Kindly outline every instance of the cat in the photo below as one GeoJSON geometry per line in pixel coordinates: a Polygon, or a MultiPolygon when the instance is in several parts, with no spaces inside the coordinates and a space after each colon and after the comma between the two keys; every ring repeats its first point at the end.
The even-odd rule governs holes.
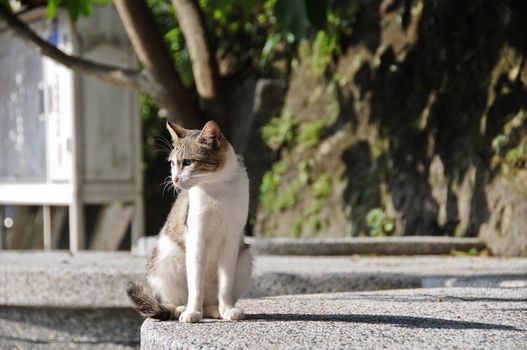
{"type": "Polygon", "coordinates": [[[167,121],[167,128],[171,135],[173,148],[169,155],[172,183],[179,194],[159,235],[158,241],[149,258],[146,282],[130,282],[127,293],[141,315],[165,320],[178,318],[182,322],[199,322],[203,317],[230,320],[244,319],[244,313],[234,305],[248,285],[251,276],[252,260],[249,246],[243,242],[244,226],[248,215],[249,195],[249,182],[245,167],[221,132],[219,126],[211,120],[201,130],[188,130],[167,121]]]}

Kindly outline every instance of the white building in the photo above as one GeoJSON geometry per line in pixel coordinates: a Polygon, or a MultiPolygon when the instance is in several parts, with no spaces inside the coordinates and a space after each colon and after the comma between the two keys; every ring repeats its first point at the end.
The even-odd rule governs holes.
{"type": "MultiPolygon", "coordinates": [[[[85,240],[84,205],[117,202],[133,203],[132,244],[143,232],[141,133],[137,94],[85,76],[81,76],[53,61],[37,54],[5,27],[0,27],[0,205],[43,205],[43,219],[44,247],[50,250],[50,206],[67,206],[69,214],[69,250],[83,249],[85,240]]],[[[45,8],[36,9],[20,17],[44,38],[66,52],[96,61],[123,67],[137,67],[137,61],[115,9],[111,6],[95,6],[92,16],[72,23],[66,11],[58,11],[56,20],[46,19],[45,8]]]]}

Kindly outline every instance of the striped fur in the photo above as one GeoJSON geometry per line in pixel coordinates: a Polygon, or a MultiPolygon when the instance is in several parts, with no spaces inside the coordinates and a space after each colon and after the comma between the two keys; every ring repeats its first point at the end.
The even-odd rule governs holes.
{"type": "Polygon", "coordinates": [[[142,316],[155,318],[161,320],[166,320],[177,319],[178,316],[174,305],[161,303],[159,297],[155,297],[150,288],[141,282],[136,281],[134,282],[129,282],[127,289],[127,294],[135,306],[136,309],[142,316]]]}

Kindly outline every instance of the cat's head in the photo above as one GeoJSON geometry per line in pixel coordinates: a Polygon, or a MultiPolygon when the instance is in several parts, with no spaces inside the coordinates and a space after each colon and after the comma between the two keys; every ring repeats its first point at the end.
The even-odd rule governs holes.
{"type": "Polygon", "coordinates": [[[228,143],[221,133],[219,126],[214,121],[210,121],[200,130],[188,130],[170,122],[167,122],[167,128],[171,134],[173,149],[170,153],[168,159],[171,165],[171,180],[177,190],[186,190],[198,185],[213,182],[215,173],[219,172],[224,167],[227,156],[227,147],[228,143]]]}

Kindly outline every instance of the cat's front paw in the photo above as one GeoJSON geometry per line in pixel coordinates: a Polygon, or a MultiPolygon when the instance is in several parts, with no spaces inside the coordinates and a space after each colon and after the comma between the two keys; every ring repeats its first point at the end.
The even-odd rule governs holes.
{"type": "Polygon", "coordinates": [[[243,312],[238,308],[228,308],[230,309],[225,309],[220,311],[222,318],[226,320],[241,320],[245,318],[245,316],[243,312]]]}
{"type": "Polygon", "coordinates": [[[179,322],[192,323],[199,322],[203,317],[202,312],[196,311],[185,311],[183,312],[182,312],[179,318],[179,322]]]}

